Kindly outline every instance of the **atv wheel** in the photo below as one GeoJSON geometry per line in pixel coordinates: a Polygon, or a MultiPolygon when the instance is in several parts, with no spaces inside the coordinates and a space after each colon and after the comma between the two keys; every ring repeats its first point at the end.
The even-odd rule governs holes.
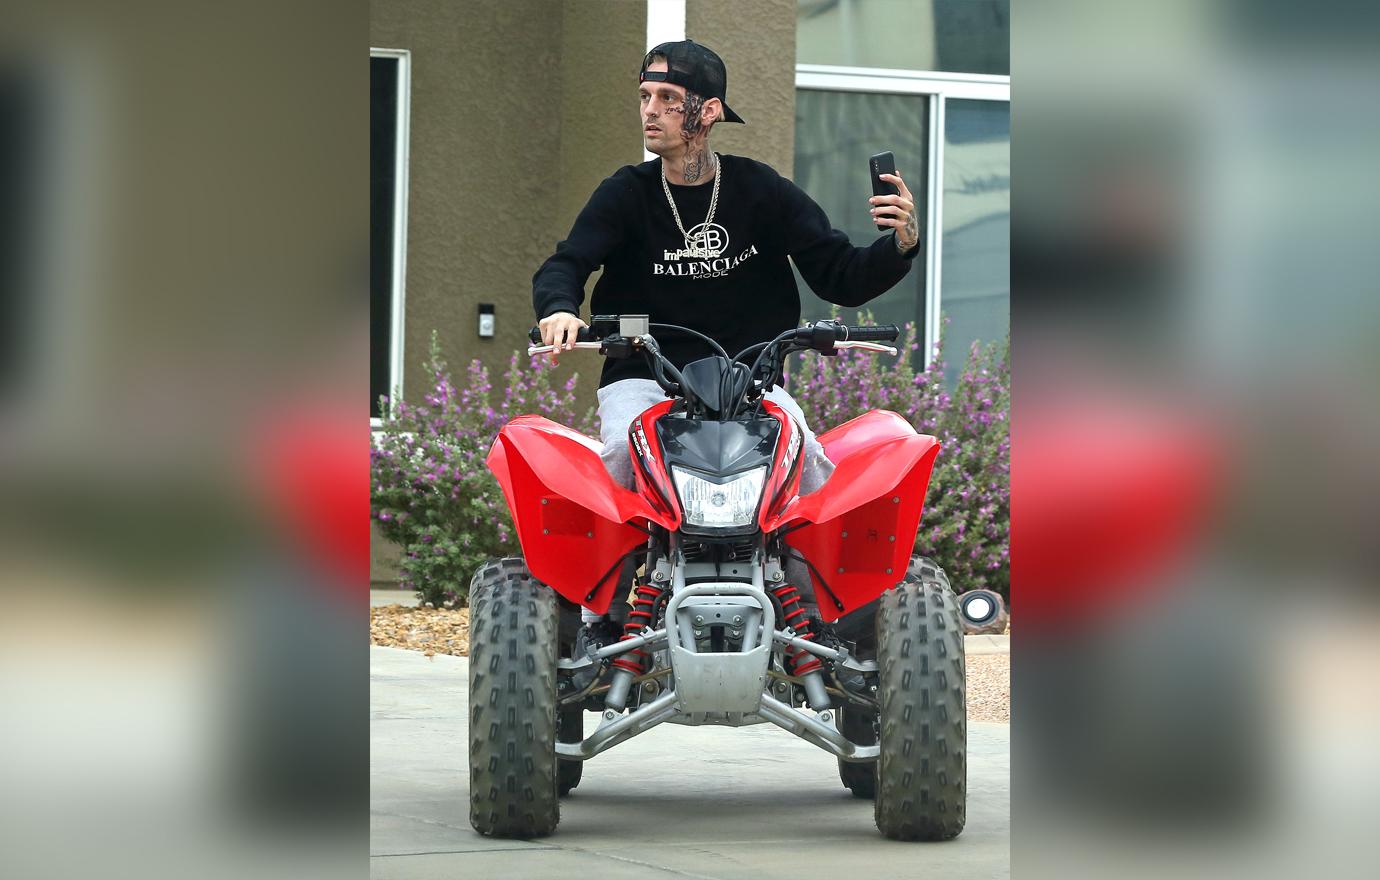
{"type": "MultiPolygon", "coordinates": [[[[577,703],[559,709],[559,741],[563,743],[580,743],[583,738],[583,707],[577,703]]],[[[558,794],[563,797],[577,787],[582,775],[583,761],[558,758],[558,794]]]]}
{"type": "Polygon", "coordinates": [[[941,568],[924,559],[914,562],[906,580],[881,597],[877,623],[880,713],[880,754],[877,771],[876,824],[885,837],[900,840],[942,840],[956,837],[964,828],[966,804],[966,728],[963,636],[957,601],[941,568]]]}
{"type": "MultiPolygon", "coordinates": [[[[857,745],[871,745],[877,742],[875,723],[877,714],[861,707],[851,706],[837,708],[840,733],[857,745]]],[[[876,796],[877,762],[858,763],[838,760],[841,783],[857,798],[872,799],[876,796]]]]}
{"type": "Polygon", "coordinates": [[[555,746],[557,731],[556,673],[557,665],[558,611],[557,594],[531,576],[521,558],[490,561],[475,574],[470,591],[471,618],[469,714],[471,824],[479,833],[502,837],[528,838],[549,835],[560,821],[555,746]]]}

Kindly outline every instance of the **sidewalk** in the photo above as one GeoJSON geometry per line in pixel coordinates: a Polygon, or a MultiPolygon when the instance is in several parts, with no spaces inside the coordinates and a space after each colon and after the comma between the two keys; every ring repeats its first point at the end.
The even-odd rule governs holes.
{"type": "Polygon", "coordinates": [[[1010,654],[1010,635],[967,635],[965,639],[965,654],[969,656],[996,654],[1010,654]]]}
{"type": "Polygon", "coordinates": [[[875,828],[872,803],[852,797],[839,782],[836,760],[822,751],[768,724],[736,729],[664,725],[588,761],[579,787],[561,803],[561,822],[555,835],[535,841],[501,840],[478,836],[468,823],[467,708],[468,660],[374,646],[370,648],[371,877],[410,878],[511,876],[532,880],[560,880],[589,875],[614,880],[659,877],[773,880],[858,875],[882,878],[940,876],[954,880],[1010,877],[1009,724],[969,722],[967,828],[956,840],[940,844],[903,844],[882,839],[875,828]]]}
{"type": "Polygon", "coordinates": [[[417,605],[418,601],[414,592],[410,590],[394,589],[380,589],[371,587],[370,594],[370,607],[379,607],[397,604],[412,607],[417,605]]]}

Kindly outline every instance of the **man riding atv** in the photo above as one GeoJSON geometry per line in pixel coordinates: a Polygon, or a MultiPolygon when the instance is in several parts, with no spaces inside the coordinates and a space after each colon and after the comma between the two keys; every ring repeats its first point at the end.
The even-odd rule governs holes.
{"type": "MultiPolygon", "coordinates": [[[[716,123],[745,123],[726,103],[726,68],[710,48],[687,40],[656,45],[641,61],[638,95],[643,144],[657,159],[621,168],[598,186],[567,235],[533,277],[533,301],[543,344],[552,346],[551,359],[572,348],[579,330],[588,326],[579,317],[586,281],[598,267],[604,270],[591,295],[591,314],[646,314],[657,321],[693,328],[734,352],[799,325],[802,305],[790,260],[818,297],[841,306],[858,307],[883,294],[905,278],[922,245],[912,194],[900,175],[882,175],[900,194],[870,197],[869,209],[877,225],[893,229],[866,247],[854,247],[807,194],[767,165],[748,158],[713,153],[709,141],[716,123]]],[[[634,481],[626,431],[635,417],[666,397],[640,358],[605,362],[598,392],[602,458],[617,482],[630,489],[634,481]]],[[[806,429],[802,493],[817,491],[834,469],[796,403],[785,390],[775,385],[767,395],[806,429]]],[[[687,334],[663,339],[664,354],[679,367],[704,354],[699,343],[687,334]]],[[[807,578],[791,567],[809,602],[812,598],[807,578]]]]}
{"type": "Polygon", "coordinates": [[[559,821],[559,798],[579,784],[583,761],[663,723],[725,725],[775,724],[835,755],[843,783],[858,797],[874,799],[877,827],[894,840],[953,838],[964,825],[966,784],[963,641],[957,602],[941,569],[910,556],[938,443],[892,413],[872,412],[817,437],[806,427],[800,409],[778,385],[786,357],[796,352],[887,351],[898,330],[820,322],[800,328],[800,302],[788,256],[818,295],[839,305],[860,306],[898,283],[921,244],[912,198],[900,176],[888,175],[900,193],[871,199],[877,224],[894,229],[867,248],[854,248],[807,195],[764,164],[708,150],[708,133],[718,121],[742,122],[726,105],[724,65],[712,51],[688,41],[659,45],[643,59],[640,90],[644,143],[659,159],[621,169],[599,186],[566,238],[534,277],[534,354],[596,349],[606,357],[599,392],[602,445],[538,416],[522,416],[503,428],[487,460],[503,489],[525,556],[483,565],[471,584],[471,823],[482,833],[520,838],[549,834],[559,821]],[[578,317],[587,276],[602,265],[589,325],[578,317]],[[585,734],[584,711],[599,712],[598,729],[585,734]]]}

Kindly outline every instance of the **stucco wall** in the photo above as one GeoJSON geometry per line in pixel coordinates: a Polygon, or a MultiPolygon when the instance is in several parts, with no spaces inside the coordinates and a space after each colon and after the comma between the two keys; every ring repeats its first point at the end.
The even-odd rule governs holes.
{"type": "MultiPolygon", "coordinates": [[[[543,259],[553,251],[558,240],[567,234],[576,216],[600,182],[621,166],[642,162],[641,134],[638,119],[636,71],[646,48],[646,4],[640,0],[583,0],[565,4],[561,44],[562,114],[560,156],[554,229],[543,245],[543,259]]],[[[561,369],[580,373],[576,404],[582,409],[595,405],[595,391],[602,363],[601,359],[587,354],[567,357],[561,369]]],[[[592,291],[598,272],[586,283],[586,291],[592,291]]],[[[530,316],[530,272],[527,292],[530,316]]]]}
{"type": "MultiPolygon", "coordinates": [[[[479,356],[493,369],[500,369],[531,325],[530,280],[599,181],[621,164],[640,161],[634,87],[622,88],[634,76],[645,38],[645,2],[619,0],[510,0],[504,3],[446,0],[379,0],[371,5],[371,46],[412,51],[412,82],[404,388],[409,398],[426,386],[419,362],[425,358],[432,329],[438,331],[444,352],[457,365],[479,356]],[[488,341],[477,336],[477,305],[483,301],[497,305],[497,335],[488,341]]],[[[582,400],[593,402],[593,380],[583,382],[582,400]]],[[[586,364],[581,374],[592,374],[596,365],[586,364]]]]}
{"type": "Polygon", "coordinates": [[[686,36],[711,48],[724,60],[728,75],[727,102],[746,121],[745,125],[723,124],[716,126],[710,142],[720,152],[749,156],[769,164],[788,178],[793,169],[795,97],[794,91],[796,0],[755,0],[749,3],[732,0],[686,0],[686,36]]]}
{"type": "Polygon", "coordinates": [[[637,70],[645,50],[646,26],[646,4],[624,0],[583,0],[565,7],[562,41],[561,74],[563,88],[560,179],[561,195],[557,217],[559,233],[562,237],[599,182],[621,166],[643,161],[637,99],[637,70]]]}
{"type": "MultiPolygon", "coordinates": [[[[413,400],[426,391],[428,378],[421,369],[434,328],[444,353],[458,373],[471,358],[483,359],[497,379],[532,324],[531,275],[563,236],[597,183],[620,165],[642,160],[636,113],[636,67],[645,48],[646,7],[640,0],[504,0],[376,0],[371,5],[370,45],[378,48],[409,49],[412,56],[404,391],[413,400]],[[477,306],[482,302],[496,304],[497,336],[486,340],[477,336],[477,306]]],[[[562,381],[571,371],[581,372],[578,406],[592,406],[600,363],[588,356],[568,359],[559,370],[562,381]]],[[[374,580],[390,580],[393,551],[384,546],[374,552],[374,580]]]]}
{"type": "Polygon", "coordinates": [[[559,157],[559,104],[560,4],[549,0],[513,0],[500,4],[446,0],[371,3],[371,45],[411,50],[412,62],[404,391],[414,398],[426,388],[421,366],[433,328],[438,332],[445,354],[458,365],[478,355],[492,361],[511,350],[528,321],[529,278],[556,220],[538,207],[554,187],[559,157]],[[497,305],[499,335],[489,341],[477,336],[477,304],[489,301],[497,305]]]}
{"type": "Polygon", "coordinates": [[[401,547],[385,539],[377,523],[371,523],[370,536],[370,577],[371,585],[387,588],[397,585],[400,572],[399,561],[401,557],[401,547]]]}

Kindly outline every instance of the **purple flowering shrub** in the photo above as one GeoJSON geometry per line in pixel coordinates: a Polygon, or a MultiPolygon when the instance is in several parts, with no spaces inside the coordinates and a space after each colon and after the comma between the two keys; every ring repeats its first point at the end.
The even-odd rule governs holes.
{"type": "Polygon", "coordinates": [[[847,351],[834,357],[808,356],[791,364],[787,387],[803,409],[809,425],[820,434],[871,409],[890,409],[908,420],[919,432],[936,436],[942,445],[932,476],[914,552],[933,558],[945,569],[956,591],[983,588],[997,591],[1009,599],[1010,454],[1010,384],[1009,341],[970,348],[966,367],[951,395],[944,386],[944,364],[939,346],[927,370],[916,372],[908,356],[919,349],[915,325],[907,323],[900,356],[894,358],[847,351]]]}
{"type": "Polygon", "coordinates": [[[371,443],[371,512],[386,537],[403,548],[401,584],[435,607],[457,607],[465,602],[472,572],[489,557],[519,555],[520,551],[500,488],[484,461],[500,427],[514,417],[535,412],[587,434],[594,434],[592,409],[577,417],[573,395],[578,375],[556,388],[551,381],[552,368],[545,357],[532,358],[528,366],[525,355],[515,351],[504,374],[502,396],[497,402],[487,369],[476,359],[469,364],[463,386],[456,387],[434,335],[426,368],[433,385],[419,403],[384,398],[385,425],[371,443]]]}

